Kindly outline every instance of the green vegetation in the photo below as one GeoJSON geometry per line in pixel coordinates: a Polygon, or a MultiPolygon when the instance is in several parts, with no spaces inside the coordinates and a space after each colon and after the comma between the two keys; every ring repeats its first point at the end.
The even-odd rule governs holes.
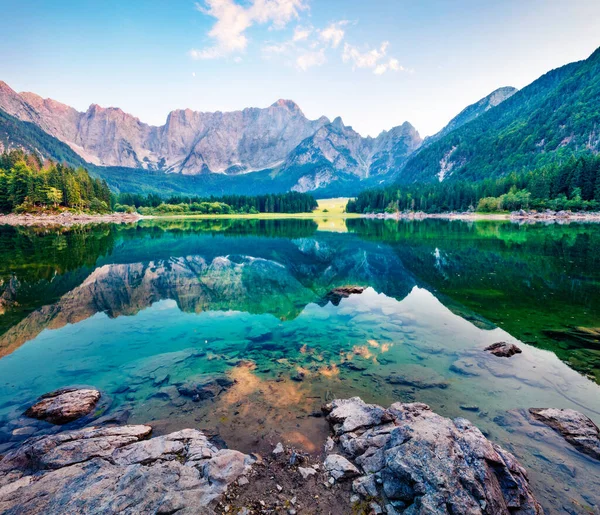
{"type": "Polygon", "coordinates": [[[447,168],[451,166],[450,180],[460,180],[479,181],[485,178],[495,178],[515,171],[519,173],[566,160],[573,154],[579,155],[591,151],[598,152],[600,148],[598,129],[600,125],[600,47],[587,60],[573,63],[551,71],[544,75],[497,106],[424,148],[408,161],[398,178],[405,184],[421,181],[436,181],[441,162],[446,162],[447,168]]]}
{"type": "Polygon", "coordinates": [[[81,167],[77,169],[50,161],[43,162],[36,154],[27,154],[19,149],[0,155],[0,212],[34,212],[51,209],[56,210],[67,208],[101,213],[110,211],[111,200],[110,191],[106,182],[91,178],[87,171],[81,167]]]}
{"type": "Polygon", "coordinates": [[[272,213],[309,213],[318,207],[317,201],[310,194],[294,192],[262,195],[255,196],[229,195],[208,198],[184,196],[172,196],[165,199],[155,194],[143,195],[124,193],[119,194],[116,198],[115,211],[137,211],[144,215],[218,215],[272,213]]]}
{"type": "Polygon", "coordinates": [[[477,181],[446,181],[434,184],[416,184],[408,186],[392,186],[385,189],[371,190],[360,193],[355,200],[350,200],[346,208],[347,212],[360,213],[410,211],[422,211],[430,213],[456,211],[473,211],[488,212],[511,211],[522,209],[542,209],[583,211],[600,210],[600,156],[589,154],[577,158],[573,156],[563,165],[553,164],[529,172],[515,173],[500,178],[477,181]]]}
{"type": "Polygon", "coordinates": [[[69,146],[45,132],[33,123],[21,121],[0,109],[0,149],[7,149],[15,148],[26,149],[30,152],[38,154],[44,159],[52,159],[58,162],[77,167],[86,165],[85,161],[72,150],[69,146]]]}

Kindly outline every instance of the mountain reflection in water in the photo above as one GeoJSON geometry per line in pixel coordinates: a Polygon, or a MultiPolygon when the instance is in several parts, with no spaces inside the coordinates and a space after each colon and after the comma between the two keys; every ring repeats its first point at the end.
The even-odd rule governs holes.
{"type": "MultiPolygon", "coordinates": [[[[203,220],[37,232],[31,229],[0,228],[2,242],[0,348],[0,453],[17,442],[11,431],[26,424],[20,414],[38,395],[62,386],[85,383],[100,388],[108,400],[103,414],[138,423],[150,422],[158,433],[194,426],[216,434],[240,450],[266,452],[280,439],[318,453],[327,433],[325,422],[317,417],[321,404],[329,398],[355,396],[386,405],[398,400],[426,402],[442,415],[470,417],[488,435],[516,454],[530,472],[536,492],[550,511],[590,504],[600,486],[600,465],[574,451],[552,431],[532,425],[524,410],[535,406],[572,407],[600,422],[600,388],[589,378],[600,379],[599,349],[589,328],[600,326],[598,291],[600,232],[595,226],[521,226],[505,223],[474,223],[432,221],[399,223],[358,219],[345,220],[349,233],[323,233],[312,220],[203,220]],[[204,385],[223,374],[234,381],[231,386],[211,389],[202,400],[185,396],[186,385],[204,385]],[[511,359],[497,358],[482,350],[496,341],[516,342],[524,352],[511,359]],[[331,303],[328,294],[333,288],[347,285],[365,286],[365,292],[331,303]]],[[[50,430],[43,422],[37,429],[50,430]]]]}

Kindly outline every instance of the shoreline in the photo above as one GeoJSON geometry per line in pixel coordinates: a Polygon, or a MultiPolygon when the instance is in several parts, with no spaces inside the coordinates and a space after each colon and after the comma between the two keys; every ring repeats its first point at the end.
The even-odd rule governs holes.
{"type": "Polygon", "coordinates": [[[508,221],[516,223],[533,223],[537,222],[556,223],[584,222],[591,223],[600,223],[600,212],[530,212],[520,211],[509,213],[477,213],[465,212],[435,213],[413,212],[381,213],[370,213],[363,216],[370,219],[413,220],[438,219],[446,220],[471,221],[508,221]]]}
{"type": "Polygon", "coordinates": [[[67,227],[100,223],[130,224],[145,220],[179,220],[236,219],[345,219],[359,218],[389,220],[405,220],[418,221],[428,219],[434,219],[471,222],[476,221],[507,221],[515,223],[569,223],[573,222],[592,223],[600,223],[600,212],[529,212],[521,211],[509,213],[473,213],[469,212],[431,213],[418,212],[372,213],[363,214],[355,213],[274,213],[211,215],[141,215],[137,213],[130,213],[90,214],[63,212],[59,214],[12,214],[0,215],[0,225],[21,226],[38,226],[43,227],[60,226],[67,227]]]}
{"type": "Polygon", "coordinates": [[[138,214],[123,213],[97,214],[96,215],[81,213],[63,212],[59,214],[16,214],[12,213],[4,215],[0,215],[0,225],[21,226],[38,226],[45,227],[58,226],[69,227],[77,225],[84,225],[98,223],[115,223],[119,224],[128,223],[134,223],[144,218],[138,214]]]}

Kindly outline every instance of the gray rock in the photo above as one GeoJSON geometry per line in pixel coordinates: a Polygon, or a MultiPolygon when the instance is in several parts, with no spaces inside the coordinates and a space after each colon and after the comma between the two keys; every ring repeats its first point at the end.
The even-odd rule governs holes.
{"type": "Polygon", "coordinates": [[[571,409],[541,408],[531,408],[529,411],[534,418],[542,422],[558,432],[572,445],[582,452],[596,459],[600,460],[600,430],[589,417],[581,413],[571,409]]]}
{"type": "Polygon", "coordinates": [[[316,471],[314,468],[308,467],[298,467],[298,471],[305,480],[312,476],[316,475],[316,471]]]}
{"type": "Polygon", "coordinates": [[[210,504],[220,498],[230,484],[248,472],[254,459],[235,450],[219,450],[212,446],[204,434],[196,430],[188,429],[156,438],[146,439],[152,430],[149,426],[121,426],[123,427],[90,428],[30,439],[19,448],[6,455],[0,462],[0,512],[8,514],[26,513],[31,514],[62,513],[82,514],[93,513],[121,513],[126,514],[149,513],[214,513],[210,504]]]}
{"type": "Polygon", "coordinates": [[[43,420],[55,424],[65,424],[81,418],[91,412],[95,407],[101,396],[100,391],[93,389],[87,389],[65,388],[43,395],[38,402],[29,408],[24,414],[28,417],[43,420]]]}
{"type": "Polygon", "coordinates": [[[365,497],[376,497],[378,494],[377,484],[376,482],[375,475],[368,475],[366,476],[361,476],[354,480],[352,486],[353,491],[365,497]]]}
{"type": "Polygon", "coordinates": [[[360,475],[360,471],[347,459],[340,455],[334,454],[329,454],[325,460],[324,465],[325,470],[336,480],[350,479],[351,478],[360,475]]]}
{"type": "MultiPolygon", "coordinates": [[[[344,406],[337,414],[333,408],[328,419],[339,436],[341,446],[348,460],[363,469],[364,474],[353,481],[353,491],[366,497],[385,498],[388,505],[401,513],[420,514],[440,513],[441,506],[443,513],[497,515],[539,515],[544,512],[531,492],[526,471],[511,454],[491,442],[470,422],[462,418],[452,420],[435,414],[427,405],[420,403],[405,404],[396,403],[386,410],[379,408],[379,422],[355,424],[356,414],[364,411],[365,405],[359,398],[346,401],[332,401],[331,406],[344,406]],[[350,423],[345,427],[346,417],[350,418],[350,423]]],[[[338,461],[337,455],[330,455],[327,459],[338,461]]],[[[371,411],[378,407],[367,405],[371,411]]]]}
{"type": "Polygon", "coordinates": [[[350,399],[335,400],[328,404],[323,408],[328,415],[328,421],[335,423],[334,430],[340,434],[350,432],[360,428],[368,428],[391,420],[390,414],[381,407],[364,403],[360,398],[355,397],[350,399]]]}

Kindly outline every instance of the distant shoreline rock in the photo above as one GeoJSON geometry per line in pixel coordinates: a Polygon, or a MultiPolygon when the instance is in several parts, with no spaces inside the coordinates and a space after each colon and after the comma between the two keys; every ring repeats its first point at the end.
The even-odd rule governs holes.
{"type": "Polygon", "coordinates": [[[134,223],[144,218],[136,213],[85,214],[63,212],[59,214],[18,214],[12,213],[4,215],[0,215],[0,225],[23,226],[63,226],[68,227],[78,225],[84,225],[96,223],[134,223]]]}
{"type": "Polygon", "coordinates": [[[595,223],[600,223],[600,212],[582,212],[560,211],[559,212],[547,211],[538,212],[534,211],[518,211],[510,213],[486,213],[464,212],[428,213],[420,211],[409,211],[405,212],[385,213],[371,213],[363,215],[365,218],[376,219],[413,220],[435,219],[452,220],[472,221],[483,220],[504,220],[519,223],[536,223],[540,222],[551,223],[586,222],[595,223]]]}

